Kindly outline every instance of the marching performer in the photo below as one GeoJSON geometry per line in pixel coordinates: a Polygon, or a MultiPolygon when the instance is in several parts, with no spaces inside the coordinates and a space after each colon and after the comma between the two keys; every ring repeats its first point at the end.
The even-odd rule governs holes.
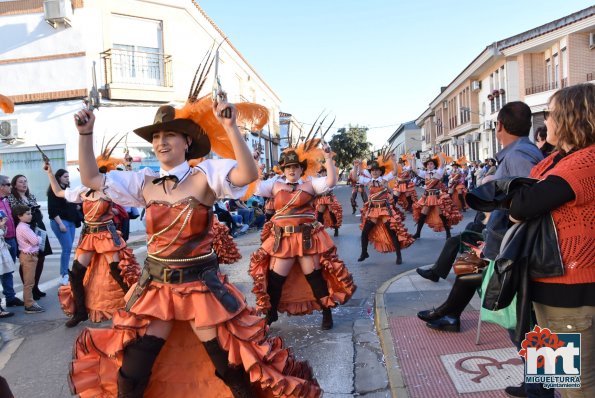
{"type": "Polygon", "coordinates": [[[350,201],[352,206],[352,214],[355,214],[357,208],[357,204],[356,200],[358,193],[361,195],[362,201],[364,203],[368,202],[368,198],[365,186],[359,183],[358,180],[360,176],[370,177],[369,173],[364,169],[362,169],[362,163],[360,159],[355,159],[353,162],[353,167],[350,172],[348,178],[347,182],[352,186],[352,193],[350,201]]]}
{"type": "Polygon", "coordinates": [[[358,182],[369,187],[370,193],[369,200],[364,204],[360,227],[362,231],[361,236],[361,254],[357,261],[363,261],[370,256],[367,250],[369,240],[373,243],[376,250],[383,253],[396,251],[396,264],[402,264],[401,249],[410,246],[414,241],[403,223],[404,216],[396,206],[388,187],[388,182],[394,178],[392,170],[385,174],[387,167],[393,170],[397,168],[394,154],[383,153],[379,155],[377,159],[368,162],[368,167],[371,177],[360,176],[358,182]]]}
{"type": "Polygon", "coordinates": [[[146,168],[138,172],[114,171],[102,176],[98,172],[92,155],[94,114],[86,110],[78,112],[80,166],[82,182],[92,189],[104,191],[112,200],[125,206],[146,207],[147,259],[139,281],[129,292],[126,307],[114,315],[112,329],[85,330],[76,340],[70,378],[73,392],[83,397],[191,397],[319,397],[321,392],[309,366],[295,360],[280,338],[266,338],[266,323],[247,306],[243,294],[219,272],[217,253],[213,249],[212,208],[216,198],[239,198],[247,192],[247,185],[258,178],[256,165],[237,125],[253,125],[259,130],[268,120],[268,109],[251,103],[229,104],[221,90],[216,90],[216,97],[197,98],[207,76],[206,65],[191,88],[188,100],[182,110],[167,106],[159,107],[153,124],[135,130],[136,134],[150,143],[161,167],[158,173],[146,168]],[[212,150],[223,159],[205,160],[194,167],[188,166],[187,159],[204,157],[212,150]]]}
{"type": "Polygon", "coordinates": [[[393,194],[396,199],[396,201],[405,211],[412,212],[412,204],[418,200],[416,191],[415,190],[415,185],[412,179],[413,176],[412,169],[406,155],[402,155],[398,160],[397,172],[393,189],[393,194]]]}
{"type": "Polygon", "coordinates": [[[277,320],[279,311],[294,315],[310,314],[315,310],[322,310],[323,315],[321,329],[326,330],[333,327],[331,308],[348,301],[356,289],[351,276],[342,260],[338,258],[333,240],[317,220],[315,205],[315,197],[325,193],[336,185],[336,170],[330,149],[327,145],[324,152],[317,147],[321,139],[307,139],[296,148],[289,147],[281,155],[279,166],[285,176],[285,180],[261,181],[257,189],[257,195],[273,198],[275,213],[270,222],[266,224],[262,234],[262,246],[252,254],[249,273],[254,280],[253,292],[256,296],[257,309],[265,313],[268,325],[277,320]],[[318,159],[324,158],[327,166],[327,177],[308,178],[316,173],[319,167],[318,159]]]}
{"type": "MultiPolygon", "coordinates": [[[[90,318],[92,322],[101,322],[112,318],[112,314],[125,305],[124,296],[132,284],[136,283],[140,274],[140,267],[131,249],[127,245],[120,232],[116,230],[113,220],[112,202],[103,192],[90,189],[84,186],[62,189],[55,176],[49,163],[44,164],[53,193],[58,197],[64,198],[70,203],[82,203],[84,222],[72,267],[69,273],[69,285],[59,287],[59,298],[63,311],[68,315],[72,315],[71,319],[66,322],[65,327],[73,327],[90,318]]],[[[115,169],[121,161],[110,156],[113,149],[106,148],[96,160],[102,174],[115,169]]]]}
{"type": "Polygon", "coordinates": [[[465,184],[465,175],[461,167],[460,160],[451,162],[452,169],[449,176],[448,189],[448,193],[457,209],[461,210],[466,213],[467,206],[465,201],[465,197],[467,190],[465,184]]]}
{"type": "MultiPolygon", "coordinates": [[[[334,236],[337,237],[339,228],[341,227],[343,214],[342,206],[338,201],[335,196],[332,188],[325,193],[316,197],[315,203],[317,214],[317,221],[324,225],[325,228],[334,228],[334,236]]],[[[323,165],[318,172],[318,177],[326,177],[327,173],[326,169],[323,165]]]]}
{"type": "MultiPolygon", "coordinates": [[[[462,219],[462,215],[454,206],[450,197],[444,190],[442,181],[444,170],[440,165],[446,163],[443,154],[442,157],[435,156],[427,159],[423,162],[424,169],[417,167],[417,173],[420,177],[425,179],[425,190],[423,196],[413,205],[413,215],[414,219],[417,223],[417,230],[413,237],[415,239],[419,239],[424,223],[427,223],[434,231],[439,232],[445,229],[447,238],[450,238],[450,228],[454,225],[458,224],[462,219]]],[[[417,163],[413,157],[414,165],[417,163]]]]}

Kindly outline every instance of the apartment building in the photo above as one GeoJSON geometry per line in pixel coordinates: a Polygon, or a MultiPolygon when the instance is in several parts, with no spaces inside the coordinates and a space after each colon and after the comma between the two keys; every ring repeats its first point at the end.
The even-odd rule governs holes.
{"type": "Polygon", "coordinates": [[[551,95],[557,90],[568,85],[589,82],[595,83],[595,5],[554,21],[489,45],[446,87],[442,87],[439,95],[431,101],[429,106],[415,121],[422,131],[423,144],[421,149],[426,153],[441,151],[455,158],[465,155],[468,160],[482,160],[495,155],[501,148],[495,136],[495,123],[498,111],[509,101],[525,101],[533,110],[533,129],[543,125],[543,112],[551,95]]]}
{"type": "MultiPolygon", "coordinates": [[[[38,144],[52,160],[54,169],[67,166],[73,176],[77,176],[78,138],[73,122],[73,114],[84,106],[83,100],[90,97],[99,104],[94,137],[97,153],[104,138],[131,131],[137,127],[152,123],[157,107],[165,103],[181,106],[185,102],[196,69],[207,51],[216,43],[223,43],[219,50],[219,76],[230,102],[250,101],[264,105],[270,110],[270,123],[260,135],[279,138],[279,110],[281,100],[272,89],[229,40],[224,42],[225,35],[194,0],[0,0],[0,23],[5,34],[0,43],[0,75],[2,79],[2,94],[9,96],[15,103],[15,113],[0,116],[0,155],[3,161],[2,174],[12,175],[19,173],[27,175],[32,191],[43,200],[48,178],[41,171],[41,159],[33,144],[38,144]]],[[[136,167],[149,166],[154,167],[158,164],[150,152],[150,145],[131,133],[123,142],[129,149],[136,167]]],[[[213,84],[213,69],[202,92],[208,95],[213,84]]],[[[251,143],[249,131],[245,131],[245,139],[251,143]]]]}
{"type": "Polygon", "coordinates": [[[394,133],[388,138],[388,144],[391,148],[395,148],[395,151],[398,155],[405,154],[421,150],[421,128],[416,125],[415,121],[409,121],[398,126],[394,133]]]}

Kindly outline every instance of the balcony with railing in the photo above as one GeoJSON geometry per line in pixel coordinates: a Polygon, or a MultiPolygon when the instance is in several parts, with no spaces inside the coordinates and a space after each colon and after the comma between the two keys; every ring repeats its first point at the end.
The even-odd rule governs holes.
{"type": "Polygon", "coordinates": [[[170,55],[112,48],[101,53],[104,68],[105,78],[109,99],[170,100],[167,95],[163,98],[155,98],[155,93],[171,93],[173,88],[172,69],[172,60],[170,55]]]}
{"type": "Polygon", "coordinates": [[[559,87],[558,81],[552,81],[554,82],[550,82],[525,88],[526,95],[530,95],[539,93],[552,90],[558,89],[559,87]]]}

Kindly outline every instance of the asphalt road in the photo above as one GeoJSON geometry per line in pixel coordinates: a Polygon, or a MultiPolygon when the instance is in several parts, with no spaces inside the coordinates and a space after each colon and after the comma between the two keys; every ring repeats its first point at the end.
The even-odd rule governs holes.
{"type": "MultiPolygon", "coordinates": [[[[309,360],[327,397],[390,397],[388,379],[374,323],[374,294],[382,283],[398,274],[433,262],[445,239],[444,233],[435,233],[425,227],[421,238],[403,252],[403,265],[396,266],[394,253],[382,254],[369,247],[370,258],[361,263],[356,262],[360,252],[359,212],[352,216],[349,201],[350,187],[338,186],[335,191],[344,209],[344,223],[335,239],[339,255],[345,262],[358,288],[352,299],[345,305],[333,310],[335,327],[329,331],[320,330],[321,314],[295,317],[280,316],[280,320],[272,325],[271,333],[282,336],[298,357],[309,360]]],[[[59,254],[46,258],[42,288],[49,295],[38,302],[47,309],[43,314],[24,314],[22,307],[9,309],[17,314],[13,317],[0,320],[0,332],[3,343],[0,353],[0,374],[7,379],[16,397],[40,397],[59,398],[71,396],[67,380],[73,341],[83,327],[90,325],[86,322],[73,329],[65,328],[63,324],[67,319],[60,309],[57,299],[57,288],[59,269],[59,254]]],[[[249,256],[259,246],[259,234],[252,232],[236,238],[243,257],[237,264],[222,266],[222,270],[245,294],[249,303],[254,305],[254,297],[250,291],[252,283],[247,271],[249,256]]],[[[453,229],[454,233],[460,231],[473,215],[466,213],[466,219],[453,229]]],[[[410,231],[415,228],[409,213],[405,222],[410,231]]],[[[145,260],[142,247],[136,250],[139,262],[145,260]]],[[[15,282],[16,291],[23,290],[17,275],[15,282]]],[[[108,321],[99,327],[110,327],[108,321]]]]}

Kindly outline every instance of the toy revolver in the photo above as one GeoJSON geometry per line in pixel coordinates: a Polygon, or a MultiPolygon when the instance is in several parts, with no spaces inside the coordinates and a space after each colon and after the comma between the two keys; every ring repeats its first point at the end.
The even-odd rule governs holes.
{"type": "MultiPolygon", "coordinates": [[[[212,91],[212,100],[215,102],[227,102],[227,94],[223,91],[219,77],[218,71],[219,57],[219,51],[217,48],[215,56],[215,74],[213,86],[212,91]]],[[[231,108],[227,107],[220,112],[220,116],[224,118],[230,119],[232,115],[232,111],[231,108]]],[[[223,43],[222,42],[219,46],[223,43]]]]}
{"type": "MultiPolygon", "coordinates": [[[[92,112],[94,109],[98,109],[100,105],[100,101],[99,94],[97,87],[97,82],[95,68],[95,61],[93,61],[92,76],[93,85],[87,97],[84,101],[86,105],[86,109],[92,112]]],[[[77,125],[82,125],[86,123],[82,120],[77,117],[77,125]]]]}
{"type": "Polygon", "coordinates": [[[35,144],[36,147],[39,152],[41,153],[44,163],[48,164],[50,163],[50,159],[49,158],[37,144],[35,144]]]}

